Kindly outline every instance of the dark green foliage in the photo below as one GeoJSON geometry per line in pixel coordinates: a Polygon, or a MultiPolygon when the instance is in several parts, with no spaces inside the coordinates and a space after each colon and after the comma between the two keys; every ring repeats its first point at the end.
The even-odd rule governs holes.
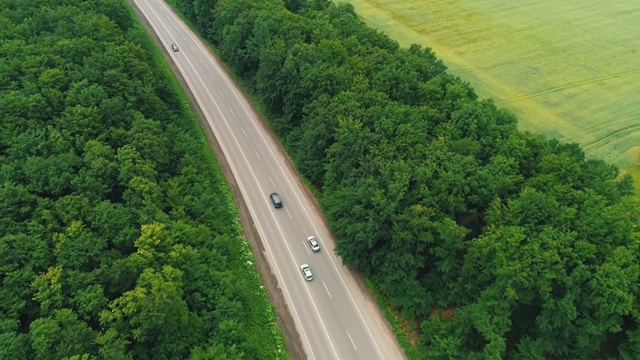
{"type": "MultiPolygon", "coordinates": [[[[188,358],[271,359],[282,357],[282,341],[270,315],[268,303],[255,269],[247,265],[248,251],[234,220],[233,206],[224,180],[204,148],[205,141],[192,115],[186,112],[163,67],[151,53],[149,37],[135,20],[125,0],[25,1],[0,1],[0,197],[0,359],[184,359],[188,358]]],[[[212,5],[202,1],[197,9],[212,5]]]]}
{"type": "MultiPolygon", "coordinates": [[[[177,7],[218,47],[223,58],[262,100],[274,126],[302,172],[322,193],[321,202],[338,237],[337,250],[344,262],[363,271],[395,308],[421,321],[422,341],[428,359],[536,359],[639,358],[639,271],[640,245],[633,225],[637,222],[639,207],[628,196],[633,193],[630,179],[617,180],[617,168],[586,157],[581,147],[518,131],[516,117],[487,100],[478,100],[471,86],[446,73],[445,65],[429,50],[416,45],[406,49],[360,21],[351,4],[336,4],[323,0],[218,0],[203,8],[204,1],[176,0],[177,7]]],[[[201,352],[217,354],[215,348],[201,352]]]]}

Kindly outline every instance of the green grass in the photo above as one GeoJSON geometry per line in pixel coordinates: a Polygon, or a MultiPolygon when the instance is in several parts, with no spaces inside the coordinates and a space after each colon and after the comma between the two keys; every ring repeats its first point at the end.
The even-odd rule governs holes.
{"type": "Polygon", "coordinates": [[[542,132],[553,137],[580,143],[588,153],[626,169],[638,161],[640,153],[640,4],[637,0],[602,1],[556,0],[540,0],[533,2],[506,2],[502,0],[339,0],[352,3],[364,20],[406,46],[414,42],[432,48],[447,65],[452,73],[471,83],[481,97],[489,97],[518,115],[521,129],[542,132]]]}

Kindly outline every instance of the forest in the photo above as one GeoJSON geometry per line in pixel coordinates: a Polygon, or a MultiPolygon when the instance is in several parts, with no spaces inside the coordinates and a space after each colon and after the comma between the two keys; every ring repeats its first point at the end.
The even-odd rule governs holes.
{"type": "Polygon", "coordinates": [[[231,192],[177,80],[172,75],[161,54],[125,0],[20,1],[1,0],[0,13],[0,359],[115,359],[287,359],[283,337],[243,234],[231,192]]]}
{"type": "Polygon", "coordinates": [[[415,324],[418,359],[640,359],[639,265],[640,245],[637,228],[639,206],[630,177],[620,177],[617,168],[598,159],[588,158],[579,146],[518,130],[516,118],[487,99],[479,99],[470,85],[453,76],[430,49],[414,45],[404,49],[383,34],[365,25],[350,5],[321,0],[174,0],[170,1],[212,45],[248,90],[253,93],[302,175],[317,189],[323,209],[337,238],[336,250],[344,263],[361,271],[395,311],[415,324]]]}

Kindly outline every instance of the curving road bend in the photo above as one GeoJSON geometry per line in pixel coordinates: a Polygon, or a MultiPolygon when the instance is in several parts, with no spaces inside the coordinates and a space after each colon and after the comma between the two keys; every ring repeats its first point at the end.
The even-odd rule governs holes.
{"type": "Polygon", "coordinates": [[[286,162],[283,150],[259,119],[244,96],[205,44],[174,14],[172,9],[161,0],[133,0],[164,44],[200,106],[228,161],[266,250],[267,257],[282,289],[308,358],[320,360],[337,359],[385,360],[406,358],[389,327],[374,303],[364,294],[351,274],[333,252],[334,241],[311,200],[305,196],[304,186],[286,162]],[[269,198],[270,192],[279,192],[285,206],[279,209],[274,208],[269,198]],[[305,240],[308,235],[315,235],[321,247],[320,252],[313,253],[305,240]],[[314,281],[305,281],[300,270],[302,263],[309,264],[314,276],[314,281]],[[178,44],[179,52],[172,51],[171,43],[178,44]]]}

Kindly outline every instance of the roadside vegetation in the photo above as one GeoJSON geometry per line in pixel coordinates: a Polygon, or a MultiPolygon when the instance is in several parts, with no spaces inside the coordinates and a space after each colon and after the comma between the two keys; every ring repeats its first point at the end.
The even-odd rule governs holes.
{"type": "Polygon", "coordinates": [[[26,1],[0,1],[0,359],[286,359],[284,342],[239,224],[229,189],[180,88],[161,55],[124,0],[26,1]]]}
{"type": "Polygon", "coordinates": [[[345,263],[362,271],[390,307],[404,318],[413,320],[419,330],[415,344],[424,359],[640,359],[639,305],[640,243],[635,227],[638,217],[631,177],[618,177],[618,168],[598,160],[588,160],[580,146],[517,130],[517,118],[488,100],[479,100],[471,86],[448,73],[446,67],[429,49],[414,45],[404,48],[359,20],[351,5],[337,5],[325,0],[174,0],[176,6],[216,48],[223,59],[262,103],[272,124],[304,176],[315,186],[332,227],[338,236],[337,251],[345,263]]]}

